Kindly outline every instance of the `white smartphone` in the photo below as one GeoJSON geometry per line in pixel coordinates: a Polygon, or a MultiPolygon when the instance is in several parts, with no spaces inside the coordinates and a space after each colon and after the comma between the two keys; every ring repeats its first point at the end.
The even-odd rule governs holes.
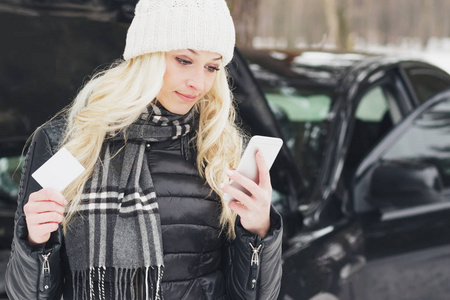
{"type": "MultiPolygon", "coordinates": [[[[255,157],[257,151],[260,151],[268,168],[270,169],[278,154],[280,150],[283,143],[282,139],[278,138],[264,136],[260,136],[256,135],[251,138],[244,152],[236,170],[248,178],[256,182],[258,178],[258,171],[256,162],[255,157]]],[[[231,181],[230,185],[248,194],[248,191],[236,182],[231,181]]],[[[230,201],[233,200],[233,197],[225,193],[222,198],[226,201],[230,201]]]]}

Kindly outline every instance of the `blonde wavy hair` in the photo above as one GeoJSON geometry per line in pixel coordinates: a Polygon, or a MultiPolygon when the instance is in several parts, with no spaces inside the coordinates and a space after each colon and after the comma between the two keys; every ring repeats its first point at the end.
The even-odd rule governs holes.
{"type": "MultiPolygon", "coordinates": [[[[85,183],[92,174],[99,157],[105,137],[108,133],[116,133],[121,131],[138,119],[142,112],[156,96],[161,89],[166,66],[164,52],[143,55],[126,61],[120,60],[113,64],[110,68],[95,75],[82,89],[66,112],[67,126],[60,147],[64,146],[75,156],[87,170],[73,182],[62,192],[69,202],[63,223],[64,229],[76,214],[85,183]]],[[[226,70],[222,67],[217,73],[213,86],[207,95],[195,105],[200,116],[198,132],[196,136],[197,150],[197,164],[200,175],[205,178],[210,187],[222,198],[223,193],[220,188],[220,184],[228,180],[225,170],[236,166],[240,158],[243,144],[243,134],[235,125],[235,112],[229,87],[226,70]]],[[[236,214],[230,210],[227,204],[222,200],[222,212],[220,218],[220,225],[230,239],[235,238],[234,226],[236,214]]]]}

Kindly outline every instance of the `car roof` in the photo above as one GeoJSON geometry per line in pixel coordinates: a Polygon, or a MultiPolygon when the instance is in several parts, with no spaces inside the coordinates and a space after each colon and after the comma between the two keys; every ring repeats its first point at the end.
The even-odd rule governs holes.
{"type": "Polygon", "coordinates": [[[359,54],[343,54],[327,52],[311,51],[304,51],[296,52],[280,50],[263,50],[241,49],[240,51],[249,62],[250,66],[255,72],[259,79],[274,79],[276,78],[269,78],[269,75],[264,73],[267,72],[273,76],[277,76],[294,80],[309,80],[326,84],[334,84],[344,76],[356,64],[366,59],[367,55],[359,54]]]}
{"type": "Polygon", "coordinates": [[[404,65],[413,65],[437,68],[429,64],[418,60],[400,56],[385,55],[357,52],[350,52],[348,53],[327,51],[309,50],[296,51],[239,49],[248,61],[251,69],[253,70],[257,79],[264,81],[281,80],[296,84],[308,83],[308,85],[314,84],[333,87],[341,83],[342,80],[350,74],[354,74],[367,73],[372,70],[383,68],[387,68],[401,64],[404,65]]]}

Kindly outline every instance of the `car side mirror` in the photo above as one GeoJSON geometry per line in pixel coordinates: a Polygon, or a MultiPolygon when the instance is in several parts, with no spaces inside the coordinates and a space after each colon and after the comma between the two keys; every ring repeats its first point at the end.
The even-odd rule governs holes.
{"type": "Polygon", "coordinates": [[[376,166],[373,171],[367,200],[374,206],[379,208],[386,207],[408,207],[441,201],[442,180],[436,166],[427,163],[406,161],[390,160],[392,161],[383,161],[376,166]]]}

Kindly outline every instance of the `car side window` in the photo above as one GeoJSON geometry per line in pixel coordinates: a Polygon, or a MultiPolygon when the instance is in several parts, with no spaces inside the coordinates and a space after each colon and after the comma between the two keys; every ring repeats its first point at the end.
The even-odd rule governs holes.
{"type": "Polygon", "coordinates": [[[345,169],[351,172],[356,168],[361,161],[375,145],[393,126],[399,120],[398,106],[390,96],[388,89],[381,85],[372,88],[365,94],[364,94],[359,102],[355,112],[355,119],[353,128],[353,132],[347,152],[345,169]]]}
{"type": "Polygon", "coordinates": [[[4,157],[0,158],[0,200],[1,206],[7,205],[8,206],[16,204],[16,199],[18,195],[23,159],[19,156],[15,156],[11,157],[4,157]]]}
{"type": "Polygon", "coordinates": [[[450,87],[450,82],[443,76],[439,76],[439,73],[434,73],[429,70],[425,69],[407,69],[406,72],[413,88],[416,94],[419,103],[423,103],[425,100],[429,99],[440,92],[450,87]]]}
{"type": "Polygon", "coordinates": [[[414,121],[412,125],[408,130],[381,158],[385,161],[400,161],[412,164],[422,164],[434,166],[438,172],[444,189],[450,188],[450,139],[448,138],[450,130],[450,99],[431,108],[414,121]]]}

